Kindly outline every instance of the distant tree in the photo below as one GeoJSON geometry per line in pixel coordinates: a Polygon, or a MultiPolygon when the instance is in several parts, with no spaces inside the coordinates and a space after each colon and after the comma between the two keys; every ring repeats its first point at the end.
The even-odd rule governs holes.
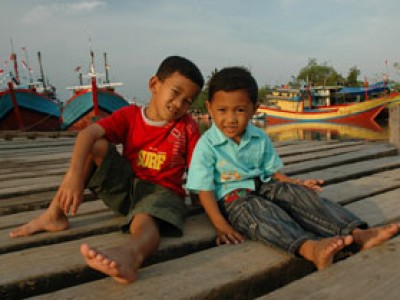
{"type": "Polygon", "coordinates": [[[211,73],[211,74],[207,76],[207,81],[206,79],[205,85],[203,89],[200,93],[191,107],[192,110],[199,110],[203,112],[206,112],[207,110],[205,104],[205,103],[208,99],[208,89],[209,83],[211,79],[218,71],[218,70],[216,67],[211,73]]]}
{"type": "Polygon", "coordinates": [[[262,103],[265,103],[267,98],[267,95],[271,93],[271,88],[270,86],[266,84],[259,89],[258,94],[258,101],[262,103]]]}
{"type": "Polygon", "coordinates": [[[346,86],[352,86],[354,87],[359,85],[357,79],[360,74],[360,70],[356,67],[358,66],[354,66],[352,67],[351,67],[347,76],[345,83],[346,86]]]}
{"type": "Polygon", "coordinates": [[[309,84],[320,85],[335,85],[344,83],[345,81],[341,74],[339,74],[332,66],[328,66],[326,62],[321,65],[317,63],[317,61],[315,58],[311,58],[306,66],[301,69],[297,77],[298,81],[302,80],[309,84]]]}

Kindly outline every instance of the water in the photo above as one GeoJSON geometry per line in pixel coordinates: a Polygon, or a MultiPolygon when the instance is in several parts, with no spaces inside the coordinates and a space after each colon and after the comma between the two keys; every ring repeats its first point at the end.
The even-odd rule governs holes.
{"type": "MultiPolygon", "coordinates": [[[[269,125],[263,120],[252,120],[253,124],[261,128],[263,128],[273,141],[279,141],[302,140],[308,141],[319,140],[355,140],[378,141],[388,141],[389,135],[387,121],[383,121],[379,123],[375,122],[366,122],[362,124],[328,123],[329,122],[320,123],[316,122],[304,123],[289,123],[277,125],[269,125]]],[[[210,119],[199,119],[198,122],[201,133],[208,129],[211,124],[210,119]]]]}

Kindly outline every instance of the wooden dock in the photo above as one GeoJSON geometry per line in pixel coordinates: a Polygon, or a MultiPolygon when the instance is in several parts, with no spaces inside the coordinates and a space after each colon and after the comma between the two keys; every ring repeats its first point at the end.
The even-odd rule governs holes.
{"type": "MultiPolygon", "coordinates": [[[[139,280],[133,284],[121,285],[86,266],[79,252],[80,243],[86,242],[100,249],[124,243],[130,236],[120,233],[118,225],[121,219],[109,210],[90,192],[85,193],[85,201],[76,217],[71,218],[71,228],[63,232],[38,234],[24,238],[12,239],[7,236],[11,229],[28,221],[45,209],[53,196],[68,165],[74,141],[72,137],[60,137],[54,138],[7,138],[0,141],[0,299],[16,299],[32,297],[40,299],[254,299],[258,297],[264,299],[398,299],[400,270],[400,238],[396,237],[382,245],[342,260],[322,272],[316,272],[311,265],[303,260],[291,258],[283,252],[255,242],[247,241],[240,245],[214,246],[215,232],[200,207],[190,207],[183,238],[162,238],[160,249],[148,260],[141,270],[139,280]]],[[[400,220],[400,157],[395,147],[384,143],[356,141],[295,141],[274,143],[285,164],[284,173],[300,178],[320,178],[327,181],[322,195],[343,205],[374,226],[400,220]]]]}

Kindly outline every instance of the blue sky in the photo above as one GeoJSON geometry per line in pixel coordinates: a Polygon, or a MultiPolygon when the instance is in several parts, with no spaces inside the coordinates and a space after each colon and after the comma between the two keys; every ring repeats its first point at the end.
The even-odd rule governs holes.
{"type": "Polygon", "coordinates": [[[30,64],[37,76],[39,72],[36,52],[41,51],[45,72],[51,83],[56,85],[60,100],[66,100],[70,94],[64,87],[78,84],[75,67],[79,65],[87,70],[89,63],[89,35],[91,39],[91,45],[96,55],[96,70],[103,73],[102,53],[107,51],[112,81],[122,81],[124,86],[117,90],[128,99],[135,97],[138,101],[147,102],[150,95],[147,88],[149,76],[153,75],[162,59],[169,55],[182,55],[194,61],[206,77],[216,68],[237,65],[249,67],[260,86],[285,83],[305,66],[310,58],[316,58],[319,63],[326,63],[345,76],[351,67],[356,66],[361,70],[360,80],[367,76],[371,82],[379,80],[383,73],[388,72],[391,79],[400,80],[400,74],[393,68],[393,64],[400,61],[400,23],[399,18],[400,0],[256,0],[167,0],[113,0],[1,0],[0,9],[1,42],[0,53],[0,65],[10,57],[10,36],[18,57],[23,58],[22,46],[27,48],[30,64]]]}

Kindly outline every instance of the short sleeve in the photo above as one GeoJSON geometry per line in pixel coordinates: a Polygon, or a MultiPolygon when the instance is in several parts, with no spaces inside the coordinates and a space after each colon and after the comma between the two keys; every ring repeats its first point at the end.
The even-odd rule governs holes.
{"type": "Polygon", "coordinates": [[[215,190],[214,176],[216,156],[211,146],[203,136],[198,142],[193,153],[192,160],[189,168],[188,177],[186,188],[190,191],[196,192],[203,191],[211,191],[215,190]]]}
{"type": "Polygon", "coordinates": [[[111,115],[101,119],[96,123],[103,127],[106,133],[106,137],[111,143],[117,144],[124,143],[126,136],[129,131],[130,124],[132,124],[135,113],[133,106],[127,106],[113,112],[111,115]]]}

